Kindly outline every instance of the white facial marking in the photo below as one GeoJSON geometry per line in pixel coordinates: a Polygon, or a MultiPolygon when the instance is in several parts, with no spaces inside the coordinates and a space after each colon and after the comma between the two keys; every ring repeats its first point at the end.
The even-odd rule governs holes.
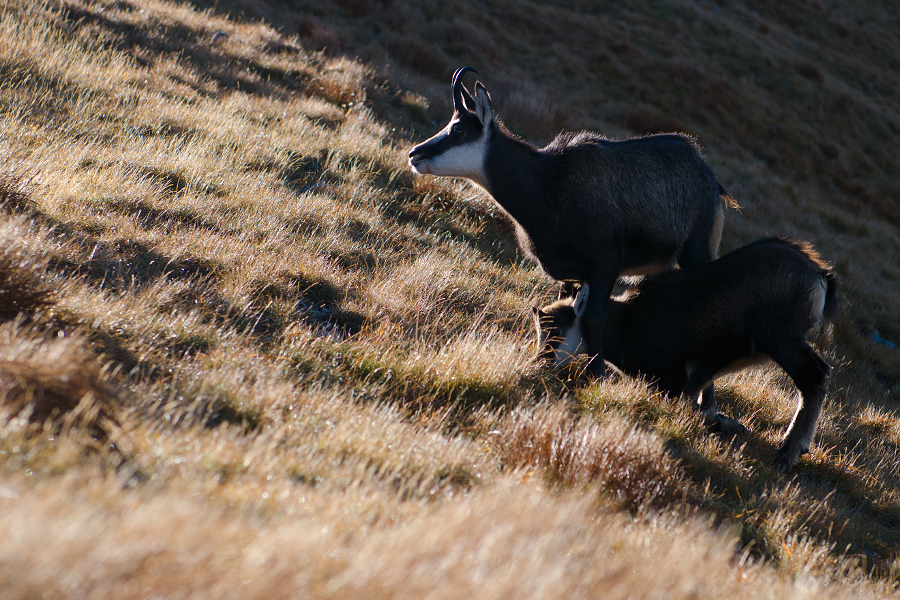
{"type": "Polygon", "coordinates": [[[581,326],[581,321],[579,317],[573,322],[572,326],[563,332],[562,340],[556,349],[554,359],[554,368],[560,369],[568,365],[575,356],[586,351],[585,347],[582,343],[581,326]]]}
{"type": "Polygon", "coordinates": [[[428,161],[418,161],[414,163],[413,159],[409,159],[408,163],[414,172],[420,175],[430,174],[429,165],[428,161]]]}
{"type": "Polygon", "coordinates": [[[440,176],[448,176],[469,178],[477,183],[482,183],[484,178],[485,145],[483,137],[471,142],[455,146],[427,161],[423,161],[419,164],[427,167],[429,174],[440,176]]]}

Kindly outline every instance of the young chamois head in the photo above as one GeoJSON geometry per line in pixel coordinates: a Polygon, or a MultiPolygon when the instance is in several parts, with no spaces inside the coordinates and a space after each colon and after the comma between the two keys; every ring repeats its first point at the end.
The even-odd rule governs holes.
{"type": "Polygon", "coordinates": [[[589,287],[588,283],[583,283],[575,298],[565,298],[543,308],[533,307],[533,315],[539,342],[538,361],[552,361],[554,369],[561,369],[568,365],[577,354],[587,352],[586,344],[583,343],[581,321],[587,302],[589,287]]]}
{"type": "Polygon", "coordinates": [[[490,97],[481,82],[476,82],[474,98],[463,85],[462,77],[467,71],[478,72],[470,67],[462,67],[455,72],[452,79],[453,115],[446,127],[434,136],[413,148],[409,154],[409,164],[416,173],[443,176],[465,177],[483,185],[485,180],[484,173],[485,155],[494,124],[490,97]]]}

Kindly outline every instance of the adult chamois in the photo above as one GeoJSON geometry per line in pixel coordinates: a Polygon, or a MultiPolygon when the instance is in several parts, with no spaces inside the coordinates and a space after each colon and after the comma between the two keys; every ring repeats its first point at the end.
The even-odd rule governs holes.
{"type": "Polygon", "coordinates": [[[542,149],[512,135],[493,114],[490,96],[481,82],[476,82],[474,98],[462,83],[462,75],[475,69],[467,67],[456,70],[452,78],[453,116],[444,130],[409,151],[409,164],[416,173],[467,178],[485,189],[514,222],[520,247],[540,264],[545,273],[558,281],[587,282],[594,291],[587,302],[583,325],[589,353],[594,356],[590,371],[599,377],[605,374],[602,331],[606,303],[619,275],[638,275],[673,268],[676,262],[684,269],[698,268],[716,258],[723,224],[723,202],[734,204],[701,156],[694,138],[679,134],[656,135],[617,141],[589,132],[563,133],[542,149]]]}
{"type": "MultiPolygon", "coordinates": [[[[654,381],[660,390],[673,397],[682,395],[712,422],[716,414],[715,400],[711,397],[698,404],[701,393],[719,375],[773,359],[793,380],[802,397],[776,457],[777,469],[786,473],[810,447],[831,368],[813,349],[808,340],[820,324],[832,320],[838,308],[836,275],[809,244],[776,237],[755,242],[692,271],[677,270],[647,278],[621,296],[609,299],[604,335],[605,358],[628,375],[643,375],[654,381]]],[[[563,299],[543,309],[534,308],[540,343],[539,358],[550,359],[559,367],[584,350],[579,326],[590,291],[584,284],[575,299],[563,299]]]]}

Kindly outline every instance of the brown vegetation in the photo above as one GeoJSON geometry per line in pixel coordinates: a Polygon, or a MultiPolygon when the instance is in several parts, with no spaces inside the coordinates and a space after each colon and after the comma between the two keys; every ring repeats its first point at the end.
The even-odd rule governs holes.
{"type": "Polygon", "coordinates": [[[353,1],[332,3],[232,0],[178,5],[158,0],[45,0],[0,6],[0,287],[0,467],[0,585],[5,597],[486,597],[880,597],[896,591],[900,571],[899,352],[879,339],[900,342],[900,199],[895,172],[900,120],[896,14],[879,3],[714,3],[689,0],[603,7],[532,2],[500,3],[353,1]],[[530,140],[547,141],[563,127],[584,127],[619,136],[673,128],[697,135],[718,178],[744,208],[727,214],[723,251],[771,232],[810,240],[839,270],[846,304],[825,354],[836,368],[813,451],[784,479],[771,468],[780,433],[791,419],[792,387],[776,370],[752,369],[718,382],[720,405],[751,428],[747,449],[709,435],[694,414],[638,381],[603,382],[573,392],[534,363],[530,308],[555,296],[557,289],[518,253],[506,223],[479,191],[462,182],[413,177],[404,161],[410,145],[437,130],[449,114],[449,75],[462,64],[476,65],[493,91],[500,119],[530,140]]]}
{"type": "Polygon", "coordinates": [[[28,315],[41,308],[48,306],[52,303],[52,292],[42,279],[48,262],[46,258],[34,254],[29,248],[22,235],[23,231],[26,227],[23,220],[8,220],[0,225],[0,322],[12,320],[21,315],[28,315]]]}
{"type": "Polygon", "coordinates": [[[113,387],[109,384],[94,359],[83,350],[83,340],[76,338],[49,340],[34,332],[24,331],[16,325],[0,325],[0,418],[6,421],[23,420],[32,425],[51,424],[50,431],[57,434],[67,428],[73,427],[86,430],[97,440],[106,441],[118,424],[112,413],[116,394],[113,387]]]}

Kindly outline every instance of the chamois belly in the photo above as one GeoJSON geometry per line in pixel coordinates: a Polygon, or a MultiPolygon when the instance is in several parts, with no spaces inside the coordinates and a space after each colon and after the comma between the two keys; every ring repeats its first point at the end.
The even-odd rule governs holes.
{"type": "Polygon", "coordinates": [[[751,355],[740,358],[733,361],[716,371],[713,378],[715,379],[728,374],[738,372],[750,367],[769,363],[773,360],[770,355],[764,352],[758,352],[751,355]]]}
{"type": "Polygon", "coordinates": [[[772,360],[769,354],[757,346],[753,339],[749,339],[741,335],[738,339],[734,339],[729,343],[718,343],[715,362],[709,365],[708,369],[714,372],[713,379],[732,373],[738,372],[749,367],[765,364],[772,360]]]}
{"type": "Polygon", "coordinates": [[[585,281],[600,267],[605,273],[615,270],[618,274],[627,276],[646,275],[667,271],[674,268],[678,247],[672,240],[656,240],[649,238],[629,242],[617,247],[613,240],[599,237],[574,230],[559,232],[553,235],[543,231],[530,232],[517,223],[516,232],[519,245],[525,254],[533,258],[550,277],[559,281],[572,280],[585,281]]]}
{"type": "Polygon", "coordinates": [[[545,273],[552,278],[559,281],[583,281],[587,280],[591,272],[593,261],[587,258],[585,251],[577,245],[568,243],[558,243],[557,241],[539,237],[531,237],[523,228],[517,227],[517,236],[519,244],[523,251],[537,262],[545,273]]]}

